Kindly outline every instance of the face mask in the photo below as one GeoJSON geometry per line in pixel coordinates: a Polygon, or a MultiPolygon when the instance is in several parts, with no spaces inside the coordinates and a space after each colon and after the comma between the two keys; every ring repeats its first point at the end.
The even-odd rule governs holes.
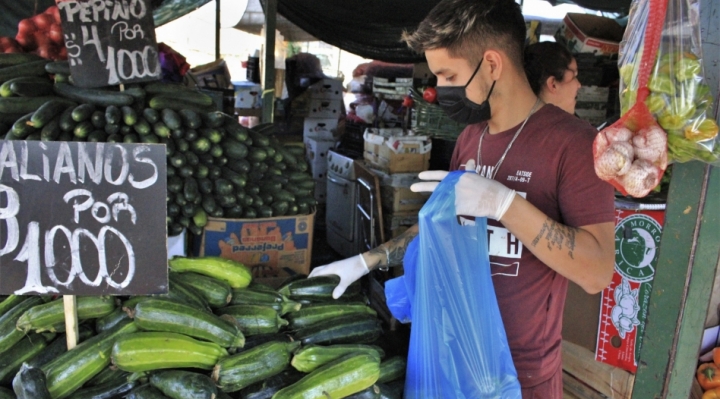
{"type": "Polygon", "coordinates": [[[492,85],[485,101],[481,104],[477,104],[467,98],[466,93],[466,88],[472,81],[479,70],[482,63],[482,59],[478,66],[469,80],[464,86],[440,86],[436,87],[438,103],[441,108],[452,120],[462,124],[473,124],[489,120],[491,116],[491,111],[489,102],[489,98],[494,88],[496,81],[493,81],[492,85]]]}

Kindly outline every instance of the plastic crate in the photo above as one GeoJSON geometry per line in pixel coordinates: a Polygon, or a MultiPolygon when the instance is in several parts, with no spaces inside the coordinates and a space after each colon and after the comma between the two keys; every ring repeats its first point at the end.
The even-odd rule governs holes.
{"type": "Polygon", "coordinates": [[[435,138],[439,138],[451,140],[456,140],[459,135],[467,125],[458,123],[449,118],[441,108],[437,105],[429,103],[422,98],[422,95],[413,89],[409,92],[414,102],[413,106],[411,120],[411,125],[414,132],[419,135],[426,135],[435,138]]]}

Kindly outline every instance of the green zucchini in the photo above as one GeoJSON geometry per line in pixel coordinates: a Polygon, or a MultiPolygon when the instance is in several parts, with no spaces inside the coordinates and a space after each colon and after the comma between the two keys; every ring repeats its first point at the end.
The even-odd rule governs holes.
{"type": "Polygon", "coordinates": [[[310,344],[295,351],[291,364],[297,370],[305,373],[309,373],[322,366],[332,361],[347,355],[355,353],[372,353],[376,355],[381,359],[384,355],[384,351],[380,348],[376,346],[357,344],[346,344],[323,346],[310,344]]]}
{"type": "Polygon", "coordinates": [[[407,363],[405,358],[401,356],[394,356],[380,363],[380,376],[378,380],[379,383],[386,383],[394,381],[404,377],[407,366],[407,363]]]}
{"type": "MultiPolygon", "coordinates": [[[[333,275],[327,275],[298,280],[293,282],[283,287],[278,292],[292,299],[303,299],[323,301],[332,300],[332,291],[336,288],[340,281],[340,277],[333,275]]],[[[344,295],[352,295],[360,292],[360,284],[357,282],[350,285],[346,290],[344,295]]]]}
{"type": "Polygon", "coordinates": [[[270,334],[280,332],[278,331],[289,323],[280,316],[276,310],[269,306],[257,305],[233,305],[221,309],[218,311],[224,315],[231,316],[239,326],[244,335],[249,336],[263,334],[270,334]]]}
{"type": "Polygon", "coordinates": [[[98,333],[108,330],[112,328],[121,322],[130,319],[128,313],[121,308],[117,308],[110,313],[102,317],[97,318],[95,321],[95,328],[98,333]]]}
{"type": "Polygon", "coordinates": [[[294,330],[311,326],[328,319],[351,315],[367,315],[376,316],[376,312],[368,306],[362,303],[324,303],[320,304],[315,304],[311,306],[304,306],[298,311],[289,314],[285,316],[289,323],[289,327],[294,330]]]}
{"type": "Polygon", "coordinates": [[[378,319],[369,315],[351,315],[326,320],[298,330],[295,334],[295,339],[302,341],[303,345],[316,344],[326,344],[324,345],[351,343],[367,343],[375,341],[381,334],[382,330],[378,319]]]}
{"type": "Polygon", "coordinates": [[[73,393],[70,399],[110,399],[117,398],[124,394],[129,392],[140,383],[137,381],[129,381],[110,381],[100,385],[83,388],[73,393]]]}
{"type": "Polygon", "coordinates": [[[21,341],[25,334],[24,332],[16,328],[16,325],[18,321],[26,311],[42,304],[43,300],[39,297],[35,296],[25,296],[22,301],[0,316],[0,353],[4,353],[14,345],[21,341]]]}
{"type": "Polygon", "coordinates": [[[146,384],[138,387],[130,391],[129,394],[124,399],[169,399],[162,392],[150,384],[146,384]]]}
{"type": "Polygon", "coordinates": [[[272,341],[258,346],[252,349],[221,359],[213,370],[212,377],[223,392],[235,392],[252,384],[264,380],[277,374],[284,370],[289,364],[292,352],[299,347],[300,342],[286,342],[272,341]]]}
{"type": "Polygon", "coordinates": [[[348,399],[381,399],[381,388],[377,385],[373,385],[364,390],[351,395],[346,397],[348,399]]]}
{"type": "Polygon", "coordinates": [[[169,293],[165,295],[161,295],[160,298],[167,298],[179,301],[194,307],[200,310],[206,311],[210,311],[208,304],[202,296],[193,288],[177,280],[175,280],[170,282],[169,287],[169,293]]]}
{"type": "Polygon", "coordinates": [[[231,260],[217,257],[188,258],[175,256],[169,262],[169,266],[171,270],[179,273],[190,272],[194,272],[225,281],[233,288],[242,288],[247,287],[252,279],[251,270],[241,263],[231,260]]]}
{"type": "Polygon", "coordinates": [[[161,331],[181,333],[196,338],[212,342],[224,347],[243,347],[245,339],[243,335],[235,324],[209,313],[200,311],[187,305],[166,300],[151,299],[137,304],[134,311],[133,318],[140,329],[147,331],[161,331]]]}
{"type": "Polygon", "coordinates": [[[108,107],[106,106],[114,105],[119,107],[133,104],[133,97],[127,94],[121,92],[99,89],[80,88],[68,83],[56,83],[54,87],[55,93],[63,97],[80,102],[108,107]]]}
{"type": "Polygon", "coordinates": [[[86,383],[84,387],[91,387],[104,385],[113,382],[123,382],[128,381],[129,373],[111,366],[108,366],[86,383]]]}
{"type": "Polygon", "coordinates": [[[49,391],[54,399],[60,399],[66,397],[79,388],[109,365],[113,343],[120,337],[137,331],[137,326],[131,322],[124,322],[113,328],[90,338],[41,367],[47,378],[47,386],[49,391]]]}
{"type": "MultiPolygon", "coordinates": [[[[19,330],[26,332],[32,330],[39,332],[46,331],[54,325],[61,323],[65,320],[63,299],[61,298],[42,305],[36,306],[24,313],[18,320],[16,325],[19,330]]],[[[111,296],[81,296],[76,298],[77,306],[77,314],[78,320],[84,320],[102,317],[112,313],[116,306],[115,301],[111,296]]]]}
{"type": "MultiPolygon", "coordinates": [[[[230,303],[232,296],[232,290],[228,283],[222,280],[196,273],[190,272],[185,273],[173,273],[173,277],[179,281],[195,289],[207,302],[211,307],[216,308],[223,307],[230,303]]],[[[212,197],[206,197],[208,198],[212,200],[212,197]]]]}
{"type": "Polygon", "coordinates": [[[13,295],[9,295],[0,302],[0,317],[2,316],[14,307],[30,297],[30,296],[13,295]]]}
{"type": "Polygon", "coordinates": [[[29,334],[20,341],[4,352],[0,358],[0,385],[9,385],[12,381],[13,376],[20,370],[22,363],[32,358],[45,349],[48,345],[48,340],[41,334],[29,334]]]}
{"type": "Polygon", "coordinates": [[[272,333],[270,334],[266,334],[254,335],[246,338],[245,344],[240,351],[248,350],[271,341],[288,342],[293,342],[294,340],[290,335],[283,333],[272,333]]]}
{"type": "Polygon", "coordinates": [[[274,394],[281,389],[290,385],[300,380],[305,375],[292,368],[288,368],[273,376],[252,384],[242,389],[239,393],[239,399],[271,399],[274,394]]]}
{"type": "Polygon", "coordinates": [[[166,332],[138,332],[125,335],[117,339],[112,348],[111,358],[114,365],[123,370],[130,372],[137,372],[173,368],[195,368],[211,370],[221,357],[227,356],[228,351],[215,343],[200,341],[183,334],[166,332]]]}
{"type": "Polygon", "coordinates": [[[32,367],[25,364],[23,364],[20,370],[13,379],[12,383],[13,389],[18,399],[49,399],[54,398],[48,388],[47,383],[47,378],[41,369],[32,367]]]}
{"type": "Polygon", "coordinates": [[[268,291],[253,289],[252,286],[244,289],[236,289],[232,291],[232,297],[230,304],[234,305],[249,304],[261,305],[273,307],[280,315],[284,315],[289,312],[295,312],[300,310],[301,306],[299,303],[290,300],[286,297],[274,291],[268,291]]]}
{"type": "Polygon", "coordinates": [[[210,378],[202,374],[187,371],[177,370],[170,370],[153,374],[150,378],[150,383],[170,398],[175,399],[215,399],[217,394],[217,388],[210,378]]]}
{"type": "Polygon", "coordinates": [[[334,398],[342,398],[364,390],[373,385],[379,377],[379,367],[380,359],[376,355],[368,353],[360,353],[344,356],[317,369],[297,382],[281,390],[274,395],[272,399],[321,399],[329,397],[334,398]]]}

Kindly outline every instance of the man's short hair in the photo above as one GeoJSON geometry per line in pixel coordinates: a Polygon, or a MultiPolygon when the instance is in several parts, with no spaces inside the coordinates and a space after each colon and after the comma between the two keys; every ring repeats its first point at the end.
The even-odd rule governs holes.
{"type": "Polygon", "coordinates": [[[526,27],[520,6],[512,0],[442,0],[429,13],[414,32],[403,32],[403,39],[416,53],[423,53],[428,50],[446,48],[451,56],[465,58],[472,64],[479,63],[484,52],[489,49],[502,50],[520,71],[523,66],[523,51],[526,35],[526,27]]]}

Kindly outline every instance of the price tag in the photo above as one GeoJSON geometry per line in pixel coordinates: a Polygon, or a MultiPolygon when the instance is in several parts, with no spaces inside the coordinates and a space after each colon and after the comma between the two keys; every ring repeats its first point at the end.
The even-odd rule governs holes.
{"type": "Polygon", "coordinates": [[[164,293],[168,286],[166,230],[166,170],[165,149],[163,145],[66,142],[0,141],[0,294],[142,295],[164,293]]]}
{"type": "Polygon", "coordinates": [[[161,74],[150,0],[56,0],[60,13],[64,38],[74,84],[80,87],[98,87],[159,79],[161,74]]]}

